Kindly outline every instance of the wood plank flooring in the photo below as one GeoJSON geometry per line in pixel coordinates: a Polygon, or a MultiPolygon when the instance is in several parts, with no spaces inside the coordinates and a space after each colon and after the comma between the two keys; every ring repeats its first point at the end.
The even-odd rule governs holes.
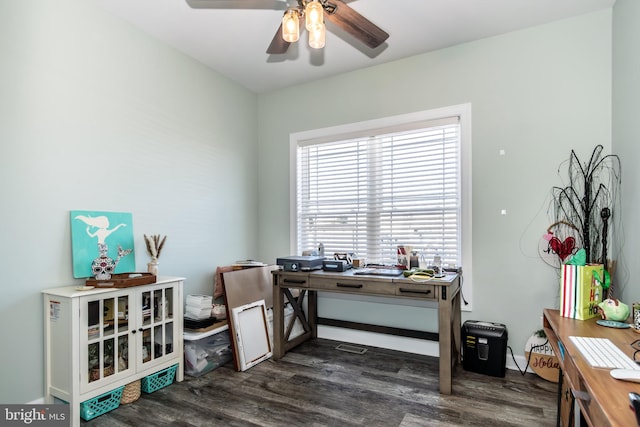
{"type": "Polygon", "coordinates": [[[197,378],[185,376],[185,380],[148,395],[143,393],[140,399],[83,424],[89,426],[366,426],[404,427],[425,426],[554,426],[556,418],[556,400],[557,384],[548,382],[533,374],[522,375],[518,372],[507,370],[506,378],[498,378],[466,371],[459,366],[454,375],[452,396],[441,395],[438,390],[438,359],[390,350],[368,347],[364,355],[335,350],[339,342],[318,339],[304,343],[288,353],[280,361],[267,360],[244,372],[234,372],[232,362],[197,378]]]}

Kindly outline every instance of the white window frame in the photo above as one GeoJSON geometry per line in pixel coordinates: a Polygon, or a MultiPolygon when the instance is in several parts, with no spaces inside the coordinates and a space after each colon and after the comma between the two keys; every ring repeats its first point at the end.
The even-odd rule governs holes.
{"type": "Polygon", "coordinates": [[[472,311],[472,178],[472,164],[471,103],[457,105],[364,121],[294,133],[290,134],[290,254],[299,254],[297,242],[297,149],[299,144],[309,140],[319,141],[353,137],[361,134],[386,128],[400,127],[412,123],[443,119],[449,117],[458,116],[460,120],[461,145],[460,149],[461,221],[461,266],[463,270],[463,296],[467,303],[461,306],[464,311],[472,311]]]}

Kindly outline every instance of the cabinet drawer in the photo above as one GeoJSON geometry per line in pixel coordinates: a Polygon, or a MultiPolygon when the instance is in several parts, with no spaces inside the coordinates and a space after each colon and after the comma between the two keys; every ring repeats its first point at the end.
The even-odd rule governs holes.
{"type": "Polygon", "coordinates": [[[311,287],[320,290],[324,290],[336,292],[363,293],[385,295],[395,295],[395,288],[390,282],[386,281],[362,280],[358,279],[348,278],[341,279],[329,278],[311,277],[311,287]]]}
{"type": "Polygon", "coordinates": [[[572,357],[565,357],[564,361],[565,365],[565,369],[564,374],[574,398],[578,403],[585,417],[591,421],[590,425],[599,426],[607,426],[611,424],[598,404],[592,404],[594,400],[581,375],[576,366],[572,357]]]}
{"type": "Polygon", "coordinates": [[[309,288],[309,278],[308,274],[304,273],[278,273],[278,285],[282,287],[303,288],[309,288]]]}
{"type": "Polygon", "coordinates": [[[563,373],[565,377],[565,381],[568,380],[571,388],[576,387],[579,383],[579,374],[577,370],[576,366],[572,357],[564,357],[563,362],[563,373]]]}
{"type": "Polygon", "coordinates": [[[582,377],[578,375],[577,383],[573,383],[575,388],[572,392],[582,411],[582,416],[590,420],[590,425],[597,426],[609,426],[611,423],[603,412],[601,406],[598,404],[594,404],[593,396],[590,393],[582,377]]]}
{"type": "Polygon", "coordinates": [[[560,392],[559,400],[558,405],[558,410],[560,413],[560,427],[569,427],[573,425],[573,414],[572,410],[574,406],[574,400],[573,395],[571,389],[571,385],[567,376],[561,371],[562,381],[562,388],[560,392]]]}
{"type": "Polygon", "coordinates": [[[415,298],[422,298],[432,300],[437,300],[436,285],[431,284],[411,283],[395,283],[395,295],[408,297],[415,298]]]}

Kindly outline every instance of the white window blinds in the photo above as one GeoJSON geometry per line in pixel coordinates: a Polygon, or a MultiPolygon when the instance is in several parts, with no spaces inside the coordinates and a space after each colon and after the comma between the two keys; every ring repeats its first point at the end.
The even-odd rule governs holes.
{"type": "Polygon", "coordinates": [[[441,255],[444,264],[461,265],[461,232],[460,127],[458,117],[416,123],[368,132],[366,136],[354,136],[297,142],[297,252],[318,247],[319,242],[324,244],[325,252],[329,255],[335,252],[354,252],[371,263],[396,264],[396,245],[410,245],[430,262],[434,255],[441,255]]]}

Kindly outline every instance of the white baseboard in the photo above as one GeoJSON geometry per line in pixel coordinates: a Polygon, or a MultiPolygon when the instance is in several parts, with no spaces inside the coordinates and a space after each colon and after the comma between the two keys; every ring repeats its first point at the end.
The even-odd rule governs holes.
{"type": "Polygon", "coordinates": [[[364,345],[425,355],[438,357],[439,353],[438,342],[420,339],[364,331],[323,325],[318,325],[318,337],[332,340],[364,345]]]}
{"type": "MultiPolygon", "coordinates": [[[[318,337],[332,340],[388,349],[429,356],[439,357],[439,346],[438,342],[421,339],[363,331],[324,325],[318,325],[318,337]]],[[[520,371],[511,357],[511,352],[507,351],[506,369],[520,371]]],[[[526,359],[524,355],[514,355],[517,363],[522,370],[526,365],[526,359]]],[[[527,372],[533,373],[530,367],[527,372]]]]}
{"type": "MultiPolygon", "coordinates": [[[[523,355],[514,355],[518,366],[516,366],[512,357],[510,351],[507,351],[507,355],[506,368],[511,370],[520,371],[524,369],[527,365],[527,358],[523,355]]],[[[529,367],[527,369],[527,373],[536,373],[529,367]]]]}

